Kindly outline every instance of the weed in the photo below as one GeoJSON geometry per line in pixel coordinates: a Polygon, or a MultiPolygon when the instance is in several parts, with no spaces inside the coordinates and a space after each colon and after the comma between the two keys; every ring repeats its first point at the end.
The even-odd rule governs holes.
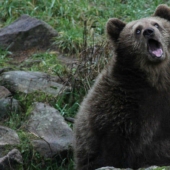
{"type": "MultiPolygon", "coordinates": [[[[46,53],[33,54],[32,57],[29,57],[33,60],[36,60],[37,59],[41,61],[38,65],[34,65],[30,67],[29,68],[30,71],[40,71],[48,73],[54,75],[62,75],[67,72],[67,71],[66,67],[61,64],[57,58],[57,54],[50,52],[44,52],[46,53]]],[[[28,70],[28,68],[25,69],[28,70]]]]}
{"type": "Polygon", "coordinates": [[[7,56],[11,55],[11,52],[10,52],[6,50],[2,50],[4,49],[0,48],[0,68],[2,68],[8,66],[8,64],[7,64],[10,60],[11,59],[7,56]]]}
{"type": "Polygon", "coordinates": [[[17,130],[19,127],[20,129],[20,127],[22,124],[22,116],[18,113],[15,112],[14,114],[13,112],[8,115],[8,120],[7,118],[6,123],[4,123],[6,126],[12,129],[17,130]]]}

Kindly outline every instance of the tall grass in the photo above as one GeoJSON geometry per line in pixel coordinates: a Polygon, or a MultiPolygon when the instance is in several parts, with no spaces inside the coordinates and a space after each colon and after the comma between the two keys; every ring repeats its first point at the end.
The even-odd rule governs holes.
{"type": "Polygon", "coordinates": [[[124,0],[69,0],[9,0],[0,1],[0,8],[1,12],[0,15],[1,27],[7,25],[20,16],[20,15],[25,14],[36,17],[45,21],[54,27],[60,34],[60,35],[56,41],[56,43],[62,50],[71,51],[75,51],[82,47],[84,26],[86,21],[87,30],[89,35],[88,39],[89,44],[93,40],[92,38],[95,33],[95,37],[103,35],[104,33],[105,24],[108,18],[115,17],[120,18],[128,22],[128,21],[148,16],[148,15],[152,14],[158,4],[167,3],[165,4],[170,4],[169,0],[130,0],[132,1],[124,0]]]}

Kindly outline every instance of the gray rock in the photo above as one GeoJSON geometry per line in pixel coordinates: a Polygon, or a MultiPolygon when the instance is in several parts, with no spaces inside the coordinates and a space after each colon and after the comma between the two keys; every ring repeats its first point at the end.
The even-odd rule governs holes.
{"type": "Polygon", "coordinates": [[[45,104],[41,103],[34,103],[30,118],[27,127],[28,131],[35,135],[39,139],[37,140],[32,140],[33,145],[36,150],[42,155],[45,157],[51,157],[55,155],[60,154],[64,152],[70,151],[71,147],[72,147],[73,137],[73,133],[71,129],[64,120],[64,119],[57,110],[45,104]]]}
{"type": "Polygon", "coordinates": [[[21,162],[20,155],[19,157],[18,151],[14,150],[11,152],[10,152],[15,146],[16,145],[20,144],[20,141],[17,133],[13,130],[9,128],[2,126],[0,126],[0,168],[1,170],[5,169],[10,170],[8,169],[9,167],[9,162],[11,163],[13,163],[10,161],[14,160],[18,162],[21,162]],[[8,163],[7,161],[8,159],[6,158],[9,158],[9,161],[8,163]]]}
{"type": "Polygon", "coordinates": [[[12,95],[10,91],[6,88],[4,86],[0,86],[0,118],[4,118],[8,116],[12,113],[18,113],[20,112],[20,108],[19,103],[16,99],[13,99],[11,95],[12,95]]]}
{"type": "Polygon", "coordinates": [[[0,98],[0,118],[3,118],[9,116],[11,114],[19,113],[20,111],[20,107],[19,103],[16,99],[8,97],[9,98],[0,98]]]}
{"type": "MultiPolygon", "coordinates": [[[[152,167],[145,168],[141,168],[138,170],[154,170],[158,169],[161,170],[165,170],[165,167],[161,167],[163,168],[156,166],[150,166],[152,167]]],[[[167,166],[167,168],[168,168],[168,167],[167,166]]]]}
{"type": "MultiPolygon", "coordinates": [[[[13,130],[9,128],[2,126],[0,126],[0,146],[13,145],[21,144],[20,143],[20,141],[17,133],[13,130]]],[[[2,151],[0,154],[0,157],[2,157],[2,151]]]]}
{"type": "Polygon", "coordinates": [[[133,170],[129,168],[123,169],[111,167],[101,167],[103,168],[99,168],[95,170],[133,170]]]}
{"type": "Polygon", "coordinates": [[[50,26],[46,23],[42,21],[35,18],[33,18],[27,15],[23,15],[11,24],[9,26],[5,27],[0,30],[0,46],[6,49],[7,48],[11,50],[12,51],[19,51],[23,50],[37,47],[41,48],[46,49],[50,46],[52,39],[53,38],[57,36],[57,32],[50,26]]]}
{"type": "Polygon", "coordinates": [[[5,72],[1,74],[0,79],[0,83],[6,87],[11,91],[13,92],[17,92],[30,93],[36,91],[40,91],[51,95],[56,96],[65,90],[66,90],[69,88],[61,84],[57,83],[58,77],[54,76],[53,77],[45,73],[38,72],[34,72],[28,71],[29,72],[23,71],[8,71],[10,72],[5,72]]]}
{"type": "Polygon", "coordinates": [[[3,86],[0,86],[0,99],[3,98],[5,98],[11,96],[11,92],[3,86]]]}
{"type": "Polygon", "coordinates": [[[10,170],[10,169],[14,170],[23,169],[21,164],[23,163],[21,153],[18,151],[20,150],[14,149],[12,150],[8,153],[8,154],[1,158],[0,159],[0,169],[3,170],[10,170]]]}
{"type": "MultiPolygon", "coordinates": [[[[152,167],[144,168],[140,168],[137,170],[170,170],[170,167],[169,166],[165,167],[151,166],[152,167]]],[[[123,169],[111,167],[103,167],[95,170],[133,170],[129,168],[123,169]]]]}

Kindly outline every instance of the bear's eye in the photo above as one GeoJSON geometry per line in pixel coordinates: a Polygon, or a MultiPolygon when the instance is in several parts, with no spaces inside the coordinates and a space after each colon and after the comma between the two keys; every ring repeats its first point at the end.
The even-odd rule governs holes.
{"type": "Polygon", "coordinates": [[[159,28],[159,25],[156,23],[153,25],[157,28],[159,28]]]}
{"type": "Polygon", "coordinates": [[[139,34],[141,33],[141,29],[136,29],[136,34],[140,35],[139,34]]]}

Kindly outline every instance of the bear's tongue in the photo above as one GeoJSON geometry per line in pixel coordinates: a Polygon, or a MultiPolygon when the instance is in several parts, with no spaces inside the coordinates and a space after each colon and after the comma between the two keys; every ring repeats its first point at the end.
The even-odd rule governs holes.
{"type": "Polygon", "coordinates": [[[152,56],[159,57],[161,57],[163,55],[163,51],[159,42],[155,40],[151,39],[148,41],[149,52],[150,52],[152,56]]]}

